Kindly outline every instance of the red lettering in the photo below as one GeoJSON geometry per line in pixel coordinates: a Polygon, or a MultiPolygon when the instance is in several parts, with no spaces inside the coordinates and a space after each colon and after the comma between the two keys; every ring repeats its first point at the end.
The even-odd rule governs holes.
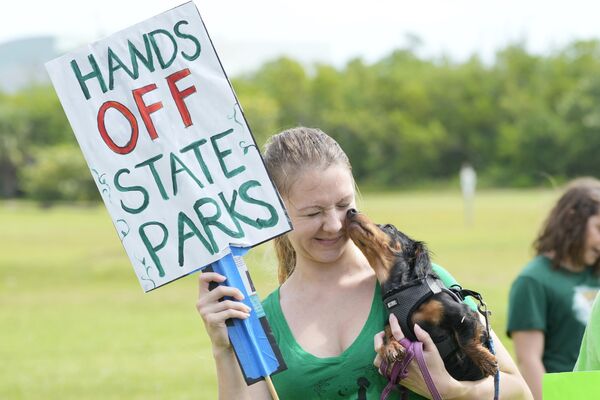
{"type": "Polygon", "coordinates": [[[128,154],[134,149],[137,143],[139,131],[138,130],[138,125],[135,117],[127,107],[120,103],[115,101],[107,101],[100,107],[97,118],[98,129],[102,138],[111,150],[119,154],[128,154]],[[113,108],[121,113],[129,122],[131,129],[131,134],[129,142],[124,146],[118,146],[108,134],[105,125],[105,113],[109,108],[113,108]]]}
{"type": "Polygon", "coordinates": [[[189,75],[190,75],[190,70],[187,68],[169,75],[166,79],[172,96],[175,102],[185,127],[188,127],[192,125],[192,123],[189,111],[183,99],[196,92],[196,88],[193,85],[181,91],[177,88],[176,83],[178,81],[189,75]]]}
{"type": "Polygon", "coordinates": [[[162,102],[157,102],[150,105],[146,105],[143,100],[142,96],[147,93],[156,89],[158,85],[154,84],[150,84],[132,91],[135,102],[141,115],[143,121],[150,136],[153,141],[158,137],[155,127],[151,118],[150,114],[162,108],[163,108],[162,102]]]}

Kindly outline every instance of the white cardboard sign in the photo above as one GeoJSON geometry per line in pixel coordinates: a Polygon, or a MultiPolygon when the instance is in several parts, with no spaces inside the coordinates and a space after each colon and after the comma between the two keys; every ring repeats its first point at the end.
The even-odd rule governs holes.
{"type": "Polygon", "coordinates": [[[148,291],[195,271],[221,258],[231,244],[254,246],[290,230],[291,226],[283,205],[269,177],[231,86],[217,56],[195,5],[189,2],[47,63],[46,67],[103,199],[144,291],[148,291]]]}

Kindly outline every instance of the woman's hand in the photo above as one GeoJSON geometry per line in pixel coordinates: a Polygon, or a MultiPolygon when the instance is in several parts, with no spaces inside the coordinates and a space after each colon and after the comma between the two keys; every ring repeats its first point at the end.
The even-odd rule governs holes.
{"type": "MultiPolygon", "coordinates": [[[[437,348],[433,342],[429,334],[415,323],[414,330],[415,334],[418,340],[423,343],[423,354],[427,367],[432,378],[441,397],[450,399],[458,396],[460,389],[460,382],[456,381],[446,370],[442,359],[437,348]]],[[[417,359],[413,359],[408,366],[408,376],[400,383],[411,391],[431,399],[431,394],[423,378],[416,360],[417,359]]],[[[390,328],[395,339],[399,341],[405,337],[395,316],[392,313],[389,318],[390,328]]],[[[381,332],[375,336],[375,351],[378,353],[373,364],[378,368],[381,363],[381,359],[379,352],[383,345],[384,332],[381,332]]]]}
{"type": "Polygon", "coordinates": [[[212,272],[200,273],[199,280],[199,295],[196,307],[203,320],[205,327],[213,345],[213,351],[217,351],[230,348],[231,346],[228,336],[225,321],[230,318],[234,318],[245,319],[249,317],[251,311],[249,307],[240,302],[244,297],[239,289],[232,287],[220,285],[209,291],[209,284],[212,282],[221,283],[225,281],[226,277],[217,273],[212,272]],[[239,301],[230,300],[218,301],[227,296],[239,301]]]}

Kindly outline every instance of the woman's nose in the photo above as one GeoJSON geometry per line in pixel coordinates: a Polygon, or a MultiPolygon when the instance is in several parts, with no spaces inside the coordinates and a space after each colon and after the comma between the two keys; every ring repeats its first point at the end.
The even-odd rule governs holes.
{"type": "Polygon", "coordinates": [[[335,212],[326,213],[326,217],[323,223],[323,230],[330,232],[336,232],[343,228],[343,224],[344,218],[343,214],[341,215],[335,212]]]}

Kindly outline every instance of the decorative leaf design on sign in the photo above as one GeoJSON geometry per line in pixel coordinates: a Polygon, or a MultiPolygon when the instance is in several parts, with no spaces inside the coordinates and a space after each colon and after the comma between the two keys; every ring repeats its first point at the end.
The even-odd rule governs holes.
{"type": "Polygon", "coordinates": [[[256,145],[254,144],[245,145],[245,141],[241,141],[240,140],[239,145],[243,150],[244,155],[248,154],[249,148],[254,147],[258,152],[258,149],[256,145]]]}
{"type": "Polygon", "coordinates": [[[239,107],[239,105],[237,102],[233,107],[233,115],[229,116],[228,114],[227,118],[231,120],[232,119],[239,125],[243,127],[243,125],[237,118],[237,107],[239,107]]]}
{"type": "Polygon", "coordinates": [[[92,168],[91,170],[95,176],[99,186],[101,189],[102,196],[103,195],[107,194],[109,202],[111,201],[111,190],[110,186],[106,183],[106,178],[105,180],[106,173],[104,173],[100,174],[97,170],[92,168]]]}
{"type": "Polygon", "coordinates": [[[149,270],[153,268],[152,265],[146,264],[146,260],[145,257],[141,259],[138,258],[138,261],[141,262],[141,263],[144,268],[145,272],[145,276],[140,275],[140,278],[144,281],[150,282],[152,286],[151,288],[144,288],[147,290],[145,291],[156,288],[156,283],[149,276],[149,270]]]}
{"type": "Polygon", "coordinates": [[[122,242],[129,233],[130,231],[130,228],[127,222],[123,219],[119,219],[115,222],[117,222],[117,231],[122,242]]]}

